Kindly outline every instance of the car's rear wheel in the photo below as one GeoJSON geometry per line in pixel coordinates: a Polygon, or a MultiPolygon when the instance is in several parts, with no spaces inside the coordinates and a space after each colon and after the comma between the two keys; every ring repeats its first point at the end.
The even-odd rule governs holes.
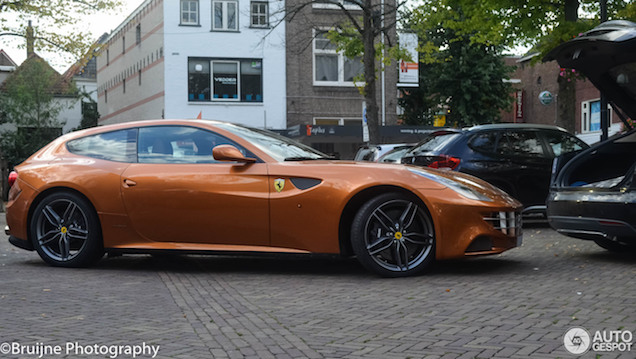
{"type": "Polygon", "coordinates": [[[363,205],[354,218],[351,231],[352,247],[358,259],[365,268],[380,275],[388,277],[399,277],[413,275],[421,272],[432,263],[435,257],[435,239],[434,230],[429,212],[420,202],[408,196],[397,193],[387,193],[373,198],[363,205]]]}
{"type": "Polygon", "coordinates": [[[596,244],[605,249],[612,252],[622,253],[627,252],[632,253],[636,253],[636,246],[632,245],[622,242],[620,238],[613,240],[605,238],[598,238],[594,240],[596,244]]]}
{"type": "Polygon", "coordinates": [[[98,216],[89,202],[82,197],[72,192],[56,192],[47,196],[39,203],[34,211],[30,225],[30,234],[35,249],[44,261],[54,266],[71,267],[86,266],[92,264],[101,258],[104,252],[98,216]]]}

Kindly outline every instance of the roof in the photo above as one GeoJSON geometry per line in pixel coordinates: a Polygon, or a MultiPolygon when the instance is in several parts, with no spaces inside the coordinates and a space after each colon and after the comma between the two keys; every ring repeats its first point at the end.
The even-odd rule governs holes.
{"type": "Polygon", "coordinates": [[[53,75],[55,79],[54,84],[50,92],[54,95],[61,96],[68,95],[69,93],[74,87],[72,79],[61,75],[54,69],[43,59],[37,54],[33,53],[11,74],[7,78],[0,86],[0,91],[6,91],[6,87],[23,72],[29,67],[34,65],[36,63],[43,64],[45,71],[50,71],[53,75]]]}
{"type": "Polygon", "coordinates": [[[0,67],[13,67],[13,68],[17,67],[17,65],[8,55],[4,50],[0,49],[0,67]]]}
{"type": "Polygon", "coordinates": [[[561,131],[567,131],[560,127],[552,125],[539,124],[521,123],[500,123],[498,124],[490,124],[478,125],[463,129],[469,131],[483,130],[496,129],[547,129],[561,131]]]}

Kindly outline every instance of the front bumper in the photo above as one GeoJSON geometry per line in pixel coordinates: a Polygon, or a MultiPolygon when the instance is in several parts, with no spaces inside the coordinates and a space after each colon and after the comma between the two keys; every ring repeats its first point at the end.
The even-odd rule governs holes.
{"type": "Polygon", "coordinates": [[[35,250],[34,249],[33,244],[29,241],[18,238],[14,236],[9,236],[9,242],[15,246],[19,248],[31,251],[35,250]]]}

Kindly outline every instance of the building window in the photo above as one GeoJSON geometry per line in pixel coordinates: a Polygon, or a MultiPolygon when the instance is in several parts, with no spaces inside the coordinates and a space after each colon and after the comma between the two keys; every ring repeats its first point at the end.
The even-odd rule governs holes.
{"type": "Polygon", "coordinates": [[[188,101],[225,101],[248,102],[263,102],[262,83],[262,59],[236,59],[232,60],[203,58],[190,58],[188,66],[188,101]]]}
{"type": "Polygon", "coordinates": [[[140,87],[142,84],[142,71],[140,68],[138,71],[138,83],[140,87]]]}
{"type": "MultiPolygon", "coordinates": [[[[581,133],[594,132],[601,131],[601,122],[600,99],[585,101],[581,103],[581,133]]],[[[608,116],[610,125],[611,125],[612,113],[612,108],[608,104],[608,116]]]]}
{"type": "Polygon", "coordinates": [[[213,20],[213,30],[222,31],[234,31],[238,30],[238,21],[237,14],[238,2],[233,0],[213,0],[213,12],[212,16],[213,20]]]}
{"type": "Polygon", "coordinates": [[[123,79],[122,83],[123,89],[123,93],[126,93],[126,79],[123,79]]]}
{"type": "Polygon", "coordinates": [[[199,0],[181,0],[181,20],[180,25],[199,25],[199,0]]]}
{"type": "Polygon", "coordinates": [[[107,67],[109,64],[109,49],[107,49],[106,52],[106,57],[107,67]]]}
{"type": "Polygon", "coordinates": [[[332,43],[326,36],[326,32],[315,29],[316,33],[314,40],[314,85],[345,86],[353,86],[355,77],[363,73],[363,65],[360,57],[351,59],[338,52],[336,45],[332,43]]]}
{"type": "Polygon", "coordinates": [[[125,54],[126,48],[125,40],[125,36],[122,36],[122,53],[125,54]]]}
{"type": "Polygon", "coordinates": [[[136,45],[139,45],[141,42],[141,26],[139,23],[136,27],[136,45]]]}
{"type": "Polygon", "coordinates": [[[345,9],[350,10],[361,10],[361,8],[355,1],[351,0],[317,0],[311,3],[313,8],[336,9],[341,9],[340,5],[343,5],[345,9]]]}
{"type": "Polygon", "coordinates": [[[251,11],[250,15],[251,23],[250,25],[253,27],[269,27],[268,16],[268,3],[260,1],[251,1],[251,11]]]}
{"type": "Polygon", "coordinates": [[[104,90],[104,100],[106,104],[108,101],[108,91],[106,90],[104,90]]]}

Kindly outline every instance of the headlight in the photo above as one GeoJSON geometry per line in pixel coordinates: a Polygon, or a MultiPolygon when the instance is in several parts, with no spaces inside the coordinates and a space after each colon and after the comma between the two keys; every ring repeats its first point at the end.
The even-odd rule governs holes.
{"type": "Polygon", "coordinates": [[[447,187],[453,190],[462,196],[469,199],[487,202],[493,202],[493,200],[472,188],[465,185],[442,176],[438,176],[434,174],[428,172],[410,168],[408,169],[413,173],[431,180],[447,187]]]}

